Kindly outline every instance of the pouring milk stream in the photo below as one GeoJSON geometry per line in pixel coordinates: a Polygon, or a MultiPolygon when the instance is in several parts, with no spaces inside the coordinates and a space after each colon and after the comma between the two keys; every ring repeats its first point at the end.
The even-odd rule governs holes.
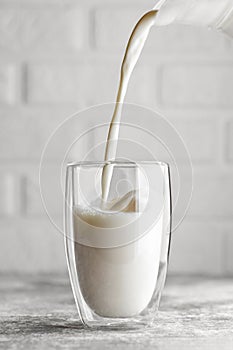
{"type": "MultiPolygon", "coordinates": [[[[115,107],[112,118],[109,130],[105,152],[105,161],[115,160],[116,155],[118,138],[123,104],[131,74],[139,58],[152,26],[155,25],[162,26],[174,23],[180,23],[193,25],[206,26],[215,29],[220,30],[233,37],[233,0],[160,0],[153,9],[142,16],[134,28],[127,45],[123,61],[121,67],[120,79],[115,107]]],[[[108,197],[113,168],[111,164],[104,166],[102,177],[102,192],[103,206],[108,197]]]]}
{"type": "MultiPolygon", "coordinates": [[[[126,245],[107,249],[75,243],[75,253],[80,282],[80,287],[87,304],[99,315],[107,317],[130,317],[143,311],[151,300],[155,289],[159,269],[161,245],[161,227],[154,226],[148,233],[137,240],[126,245]]],[[[105,153],[105,161],[115,160],[123,104],[131,74],[139,58],[152,26],[156,25],[160,26],[175,23],[181,23],[202,25],[221,30],[233,36],[233,0],[160,0],[154,8],[142,16],[136,25],[128,42],[121,68],[120,79],[116,102],[109,130],[105,153]]],[[[113,167],[110,162],[103,168],[102,177],[102,210],[96,211],[89,208],[74,208],[74,234],[79,235],[80,225],[85,225],[85,233],[89,234],[90,229],[88,224],[99,228],[126,225],[137,215],[136,210],[130,203],[129,199],[133,200],[134,193],[128,193],[125,197],[117,199],[113,207],[107,206],[108,197],[113,173],[113,167]],[[106,209],[116,209],[118,215],[103,211],[106,209]],[[127,209],[122,211],[122,205],[127,209]]]]}

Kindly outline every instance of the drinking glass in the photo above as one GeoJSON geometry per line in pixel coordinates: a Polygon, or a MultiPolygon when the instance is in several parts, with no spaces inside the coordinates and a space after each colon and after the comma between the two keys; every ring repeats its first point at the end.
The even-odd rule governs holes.
{"type": "Polygon", "coordinates": [[[65,215],[65,245],[68,268],[73,293],[80,319],[85,326],[94,328],[133,329],[153,325],[155,320],[166,276],[171,236],[171,194],[170,173],[168,164],[162,162],[148,161],[133,162],[129,161],[112,161],[110,162],[83,162],[68,164],[66,171],[65,215]],[[102,174],[104,170],[110,170],[111,178],[107,200],[103,202],[102,195],[102,174]]]}

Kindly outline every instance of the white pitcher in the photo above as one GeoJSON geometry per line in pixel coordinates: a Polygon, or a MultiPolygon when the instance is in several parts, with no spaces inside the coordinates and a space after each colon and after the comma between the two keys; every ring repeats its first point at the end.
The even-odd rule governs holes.
{"type": "Polygon", "coordinates": [[[166,25],[174,23],[188,24],[191,25],[206,26],[213,29],[219,30],[224,32],[233,38],[233,0],[158,0],[154,8],[159,11],[156,17],[155,25],[166,25]]]}

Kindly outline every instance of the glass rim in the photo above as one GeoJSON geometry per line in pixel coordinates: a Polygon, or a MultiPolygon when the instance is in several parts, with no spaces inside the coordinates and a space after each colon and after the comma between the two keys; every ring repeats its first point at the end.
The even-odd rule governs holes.
{"type": "Polygon", "coordinates": [[[168,167],[169,169],[169,164],[166,162],[162,161],[144,160],[136,161],[116,160],[112,160],[108,161],[86,161],[68,162],[66,165],[67,168],[72,167],[70,168],[81,167],[88,167],[92,166],[94,167],[98,166],[113,165],[132,166],[139,165],[154,165],[168,167]]]}

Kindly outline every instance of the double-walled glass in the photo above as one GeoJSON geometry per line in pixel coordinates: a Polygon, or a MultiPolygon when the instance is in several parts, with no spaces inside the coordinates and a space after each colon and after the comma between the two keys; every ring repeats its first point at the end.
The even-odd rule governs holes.
{"type": "Polygon", "coordinates": [[[81,321],[86,326],[98,328],[114,328],[129,329],[152,325],[155,319],[165,281],[171,236],[171,195],[169,167],[166,163],[158,162],[126,162],[114,161],[112,162],[83,162],[67,165],[65,204],[65,243],[68,267],[73,293],[81,321]],[[108,171],[111,176],[107,200],[103,201],[102,197],[103,189],[102,176],[103,170],[108,171]]]}

